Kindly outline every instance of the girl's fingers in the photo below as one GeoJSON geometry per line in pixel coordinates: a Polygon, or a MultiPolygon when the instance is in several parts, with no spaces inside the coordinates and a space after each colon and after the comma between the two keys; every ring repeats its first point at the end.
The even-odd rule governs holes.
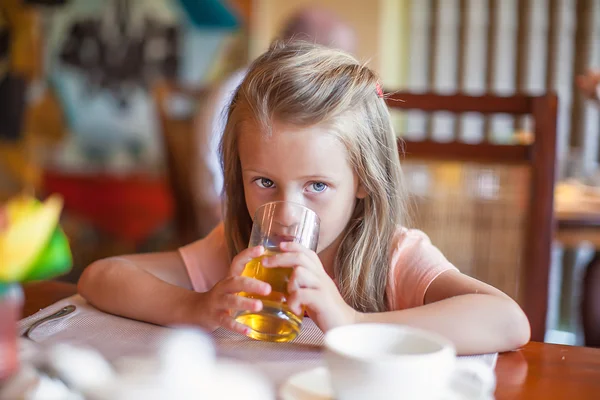
{"type": "Polygon", "coordinates": [[[254,258],[261,256],[264,252],[264,246],[256,246],[254,247],[248,248],[242,251],[236,256],[233,258],[232,263],[230,269],[230,276],[237,276],[241,275],[244,270],[246,264],[254,258]]]}
{"type": "Polygon", "coordinates": [[[272,256],[265,257],[262,261],[262,265],[267,268],[288,267],[292,267],[301,266],[312,270],[316,270],[320,265],[320,261],[317,265],[308,255],[303,252],[285,252],[283,253],[278,253],[272,256]]]}
{"type": "Polygon", "coordinates": [[[316,289],[303,288],[295,291],[289,297],[287,305],[294,313],[298,314],[302,313],[302,306],[306,306],[308,308],[317,308],[319,301],[319,297],[320,291],[316,289]]]}
{"type": "Polygon", "coordinates": [[[240,323],[234,320],[227,312],[223,312],[220,318],[219,325],[224,328],[241,334],[246,335],[250,330],[247,326],[240,323]]]}
{"type": "Polygon", "coordinates": [[[223,307],[231,310],[238,311],[259,311],[262,309],[263,305],[261,300],[253,299],[231,294],[226,296],[223,302],[223,307]]]}
{"type": "Polygon", "coordinates": [[[294,242],[285,242],[280,244],[280,249],[284,252],[296,252],[304,254],[315,263],[320,265],[321,262],[317,254],[313,251],[298,243],[294,242]]]}
{"type": "Polygon", "coordinates": [[[302,288],[316,289],[320,287],[320,281],[318,277],[311,271],[307,269],[302,267],[297,267],[294,271],[289,279],[287,288],[289,293],[294,292],[302,288]]]}
{"type": "Polygon", "coordinates": [[[225,279],[227,280],[224,283],[224,290],[228,293],[236,293],[243,292],[256,294],[267,295],[271,292],[271,286],[267,283],[254,278],[247,277],[241,276],[236,276],[225,279]]]}

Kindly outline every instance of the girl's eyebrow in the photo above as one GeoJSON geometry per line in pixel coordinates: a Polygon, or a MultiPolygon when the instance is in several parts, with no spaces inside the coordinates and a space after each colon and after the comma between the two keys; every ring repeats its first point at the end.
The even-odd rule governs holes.
{"type": "Polygon", "coordinates": [[[306,176],[300,177],[300,179],[304,179],[319,180],[323,180],[330,181],[335,180],[331,177],[330,177],[323,175],[310,175],[306,176]]]}
{"type": "MultiPolygon", "coordinates": [[[[323,175],[306,175],[308,176],[303,176],[298,178],[298,179],[305,180],[319,180],[330,181],[334,181],[336,180],[332,177],[323,175]]],[[[243,173],[251,173],[260,175],[269,176],[270,174],[249,168],[247,168],[242,170],[243,173]]]]}
{"type": "Polygon", "coordinates": [[[242,172],[251,173],[253,173],[263,175],[269,175],[264,172],[263,172],[249,168],[245,168],[247,169],[242,169],[242,172]]]}

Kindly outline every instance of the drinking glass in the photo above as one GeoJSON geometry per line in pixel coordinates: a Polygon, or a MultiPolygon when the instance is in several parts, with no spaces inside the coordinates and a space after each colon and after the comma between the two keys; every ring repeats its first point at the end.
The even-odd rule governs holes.
{"type": "Polygon", "coordinates": [[[285,242],[294,242],[299,243],[309,249],[316,251],[317,247],[320,221],[316,213],[308,208],[299,204],[283,201],[266,203],[255,212],[249,247],[261,245],[265,248],[265,253],[247,263],[242,275],[269,283],[272,289],[269,295],[265,296],[243,292],[239,294],[245,297],[262,300],[263,306],[261,311],[238,311],[234,316],[236,320],[250,328],[248,336],[254,339],[275,342],[287,342],[293,340],[300,331],[304,313],[296,314],[290,310],[287,304],[289,293],[287,289],[288,282],[293,272],[293,267],[264,268],[262,264],[262,259],[280,252],[280,243],[285,242]]]}

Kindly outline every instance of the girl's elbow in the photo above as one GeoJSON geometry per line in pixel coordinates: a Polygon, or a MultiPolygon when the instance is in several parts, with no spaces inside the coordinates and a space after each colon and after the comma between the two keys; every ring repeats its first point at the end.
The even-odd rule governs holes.
{"type": "Polygon", "coordinates": [[[510,313],[509,320],[507,324],[508,330],[507,334],[510,342],[506,344],[510,351],[524,346],[530,341],[531,331],[529,320],[521,308],[516,302],[513,302],[510,313]]]}
{"type": "Polygon", "coordinates": [[[94,292],[94,288],[99,287],[98,283],[101,279],[102,275],[107,272],[106,270],[110,263],[108,260],[100,260],[94,262],[84,269],[84,270],[78,281],[77,288],[79,294],[84,298],[89,301],[93,298],[94,292]]]}

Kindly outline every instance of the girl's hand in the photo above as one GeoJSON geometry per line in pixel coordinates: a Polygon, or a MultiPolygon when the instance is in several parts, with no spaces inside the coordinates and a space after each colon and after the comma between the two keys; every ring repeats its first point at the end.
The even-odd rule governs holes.
{"type": "Polygon", "coordinates": [[[289,298],[287,304],[294,313],[302,315],[302,306],[305,306],[309,315],[319,327],[324,332],[337,326],[353,323],[356,313],[342,298],[334,282],[326,272],[317,254],[301,245],[293,242],[285,242],[280,245],[281,253],[262,259],[263,266],[270,268],[277,267],[293,267],[294,271],[289,280],[288,285],[289,298]]]}
{"type": "Polygon", "coordinates": [[[202,304],[202,325],[211,331],[221,327],[243,334],[247,334],[250,329],[246,326],[237,322],[232,318],[231,312],[248,310],[253,311],[260,311],[263,306],[260,300],[243,297],[238,294],[240,292],[252,293],[262,295],[268,295],[272,289],[269,284],[253,278],[241,276],[245,266],[250,260],[263,254],[264,249],[261,245],[243,250],[233,259],[229,276],[220,281],[209,291],[204,294],[204,300],[202,304]]]}

